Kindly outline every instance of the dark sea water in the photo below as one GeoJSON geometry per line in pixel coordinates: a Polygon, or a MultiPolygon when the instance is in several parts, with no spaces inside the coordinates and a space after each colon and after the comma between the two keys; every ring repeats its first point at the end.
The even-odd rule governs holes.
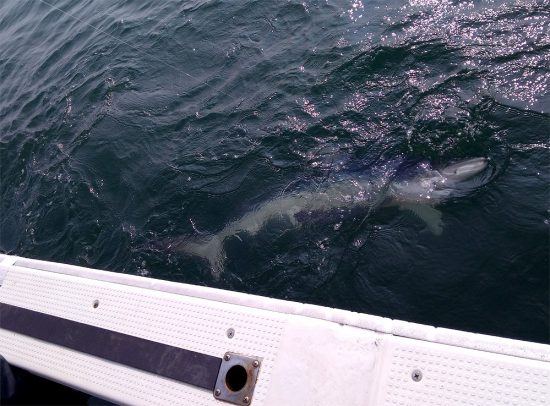
{"type": "Polygon", "coordinates": [[[336,307],[428,324],[549,343],[550,93],[550,1],[452,1],[442,0],[336,1],[0,0],[0,252],[336,307]],[[205,260],[174,250],[172,245],[197,235],[208,236],[276,197],[336,182],[340,176],[368,173],[398,159],[423,159],[439,165],[469,157],[490,157],[493,176],[490,182],[469,194],[440,204],[445,226],[442,235],[432,235],[415,216],[391,207],[328,215],[293,229],[271,221],[255,237],[243,233],[225,240],[226,259],[223,272],[216,278],[205,260]]]}

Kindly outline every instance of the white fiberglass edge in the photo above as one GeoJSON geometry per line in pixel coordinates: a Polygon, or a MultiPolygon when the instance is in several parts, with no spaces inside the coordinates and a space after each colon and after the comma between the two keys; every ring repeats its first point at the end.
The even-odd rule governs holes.
{"type": "MultiPolygon", "coordinates": [[[[546,345],[433,327],[351,312],[220,290],[10,256],[0,255],[0,302],[38,312],[217,357],[228,351],[261,358],[262,364],[251,405],[480,405],[533,405],[548,406],[550,402],[550,346],[546,345]],[[234,330],[234,336],[228,337],[228,329],[234,330]]],[[[11,363],[65,384],[117,403],[137,405],[222,405],[211,392],[5,330],[0,329],[0,353],[11,363]]]]}
{"type": "Polygon", "coordinates": [[[70,275],[91,279],[200,298],[231,304],[314,318],[388,334],[490,352],[533,359],[550,361],[550,346],[541,344],[528,342],[425,325],[343,310],[270,298],[206,287],[166,281],[132,275],[97,270],[83,267],[4,255],[0,254],[0,285],[5,274],[10,266],[14,266],[70,275]]]}

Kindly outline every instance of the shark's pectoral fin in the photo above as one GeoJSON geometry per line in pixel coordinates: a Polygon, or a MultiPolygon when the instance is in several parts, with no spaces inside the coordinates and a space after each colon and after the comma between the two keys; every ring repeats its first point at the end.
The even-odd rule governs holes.
{"type": "Polygon", "coordinates": [[[300,208],[297,206],[293,206],[288,210],[287,214],[290,222],[293,227],[298,227],[300,226],[300,222],[299,221],[296,217],[296,213],[297,215],[300,211],[300,208]]]}
{"type": "Polygon", "coordinates": [[[408,204],[402,204],[398,207],[402,210],[407,210],[413,213],[417,217],[426,223],[427,228],[435,235],[439,235],[442,233],[443,229],[442,212],[428,205],[407,203],[408,204]]]}

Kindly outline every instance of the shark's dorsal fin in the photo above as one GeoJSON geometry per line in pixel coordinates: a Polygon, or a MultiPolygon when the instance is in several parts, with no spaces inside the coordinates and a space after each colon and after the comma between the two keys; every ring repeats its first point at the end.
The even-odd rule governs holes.
{"type": "Polygon", "coordinates": [[[427,228],[435,235],[439,235],[442,233],[443,229],[442,212],[428,205],[415,203],[403,203],[398,207],[402,210],[407,210],[413,213],[417,217],[426,223],[427,228]]]}

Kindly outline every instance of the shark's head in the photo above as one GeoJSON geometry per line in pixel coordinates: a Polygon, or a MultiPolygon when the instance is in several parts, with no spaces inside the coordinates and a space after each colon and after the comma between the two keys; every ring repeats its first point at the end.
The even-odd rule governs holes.
{"type": "Polygon", "coordinates": [[[490,175],[486,176],[489,163],[488,158],[473,158],[467,160],[461,161],[436,170],[432,169],[430,165],[425,163],[416,166],[413,172],[414,176],[406,180],[394,183],[392,186],[392,196],[400,201],[420,203],[437,203],[453,197],[463,196],[488,182],[490,175]]]}
{"type": "Polygon", "coordinates": [[[457,183],[466,181],[479,174],[487,168],[489,161],[487,158],[473,158],[447,166],[439,170],[439,173],[444,177],[446,182],[451,183],[457,183]]]}
{"type": "Polygon", "coordinates": [[[439,174],[439,178],[435,178],[433,183],[432,196],[437,199],[442,200],[452,197],[459,197],[465,195],[482,186],[489,181],[491,174],[487,169],[489,165],[489,159],[479,157],[460,161],[442,168],[435,172],[439,174]]]}

